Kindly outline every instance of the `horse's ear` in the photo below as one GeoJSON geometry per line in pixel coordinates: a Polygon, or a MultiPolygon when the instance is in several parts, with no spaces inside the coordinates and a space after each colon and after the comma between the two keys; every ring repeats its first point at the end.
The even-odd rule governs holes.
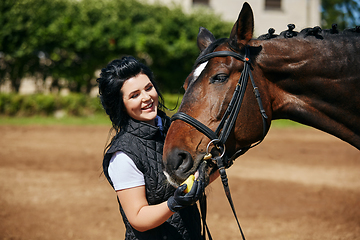
{"type": "Polygon", "coordinates": [[[215,41],[216,39],[210,31],[205,28],[201,27],[200,26],[199,32],[197,38],[197,42],[198,48],[199,48],[201,52],[208,47],[211,43],[215,41]]]}
{"type": "Polygon", "coordinates": [[[229,40],[230,40],[230,45],[235,48],[240,48],[244,45],[246,45],[248,41],[250,41],[253,35],[254,25],[254,19],[252,10],[250,6],[247,2],[245,2],[239,15],[238,19],[235,23],[231,32],[229,40]]]}

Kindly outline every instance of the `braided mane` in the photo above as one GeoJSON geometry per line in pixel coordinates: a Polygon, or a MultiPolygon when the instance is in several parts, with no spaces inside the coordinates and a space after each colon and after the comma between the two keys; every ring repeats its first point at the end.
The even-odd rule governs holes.
{"type": "Polygon", "coordinates": [[[359,34],[360,32],[360,26],[356,26],[355,28],[346,29],[343,31],[338,31],[337,26],[337,24],[333,24],[331,29],[327,29],[323,30],[318,26],[317,26],[313,28],[306,28],[300,31],[301,32],[294,31],[296,25],[292,24],[288,24],[288,30],[286,30],[282,32],[278,35],[274,34],[276,29],[270,28],[267,33],[262,35],[257,38],[257,39],[261,40],[265,40],[277,38],[285,38],[302,37],[313,36],[319,39],[323,39],[325,36],[330,35],[342,35],[359,34]]]}

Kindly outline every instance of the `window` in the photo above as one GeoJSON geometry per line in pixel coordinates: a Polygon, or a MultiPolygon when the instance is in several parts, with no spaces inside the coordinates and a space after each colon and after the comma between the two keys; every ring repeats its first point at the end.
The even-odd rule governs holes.
{"type": "Polygon", "coordinates": [[[209,0],[193,0],[193,5],[201,5],[199,4],[204,5],[209,5],[209,0]]]}
{"type": "Polygon", "coordinates": [[[281,0],[265,0],[265,9],[268,10],[280,10],[281,8],[281,0]]]}

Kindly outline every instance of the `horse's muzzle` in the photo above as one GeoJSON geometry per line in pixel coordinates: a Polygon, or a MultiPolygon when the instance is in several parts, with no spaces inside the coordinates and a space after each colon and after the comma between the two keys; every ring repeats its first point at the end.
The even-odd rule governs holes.
{"type": "Polygon", "coordinates": [[[181,182],[185,180],[188,176],[194,173],[195,173],[196,169],[194,167],[194,163],[190,153],[186,151],[178,149],[175,149],[171,151],[171,152],[167,157],[166,161],[164,162],[165,172],[171,177],[174,182],[181,182]]]}
{"type": "Polygon", "coordinates": [[[167,176],[168,180],[173,186],[177,187],[186,179],[192,174],[195,174],[197,171],[197,179],[201,180],[201,181],[205,182],[205,185],[208,185],[209,180],[209,176],[212,171],[214,167],[213,163],[205,160],[201,159],[197,161],[192,158],[190,153],[186,152],[187,151],[177,149],[172,151],[168,158],[165,162],[165,175],[167,176]]]}

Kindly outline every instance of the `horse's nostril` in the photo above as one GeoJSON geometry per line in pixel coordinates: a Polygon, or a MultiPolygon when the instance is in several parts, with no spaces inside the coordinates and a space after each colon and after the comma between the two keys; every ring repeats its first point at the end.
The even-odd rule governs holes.
{"type": "Polygon", "coordinates": [[[184,172],[186,172],[191,169],[191,168],[193,165],[190,153],[183,151],[184,152],[179,152],[179,159],[181,162],[181,163],[178,167],[178,169],[184,172]]]}
{"type": "Polygon", "coordinates": [[[179,156],[179,160],[182,161],[186,161],[188,157],[188,154],[185,152],[181,152],[177,155],[179,156]]]}
{"type": "Polygon", "coordinates": [[[174,150],[170,156],[167,161],[166,167],[168,172],[172,173],[181,178],[186,175],[188,171],[192,168],[193,164],[192,158],[190,154],[186,151],[181,150],[177,149],[178,150],[174,150]]]}

